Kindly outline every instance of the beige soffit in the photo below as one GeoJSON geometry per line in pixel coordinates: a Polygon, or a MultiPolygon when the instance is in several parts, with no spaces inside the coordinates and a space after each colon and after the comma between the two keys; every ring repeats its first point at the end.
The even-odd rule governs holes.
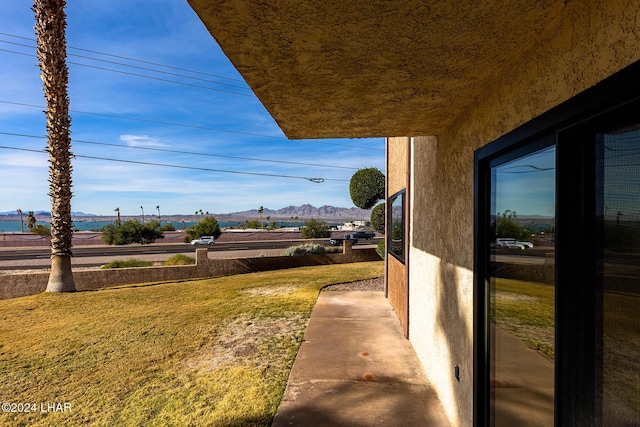
{"type": "Polygon", "coordinates": [[[209,31],[287,136],[293,138],[375,137],[413,135],[436,135],[481,94],[486,85],[525,50],[544,27],[561,13],[564,0],[359,0],[187,0],[209,31]]]}

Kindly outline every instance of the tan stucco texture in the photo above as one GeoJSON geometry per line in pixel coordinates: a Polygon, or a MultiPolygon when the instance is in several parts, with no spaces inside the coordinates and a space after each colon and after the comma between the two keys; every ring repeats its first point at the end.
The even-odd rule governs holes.
{"type": "Polygon", "coordinates": [[[412,138],[411,190],[411,246],[409,251],[410,339],[451,420],[454,425],[471,425],[473,414],[473,275],[474,151],[567,100],[640,59],[640,9],[636,2],[624,0],[568,1],[557,20],[547,24],[524,54],[486,83],[485,91],[436,136],[412,138]],[[458,365],[462,374],[459,381],[454,378],[451,370],[458,365]]]}
{"type": "Polygon", "coordinates": [[[395,1],[381,0],[359,1],[337,0],[310,1],[282,0],[187,0],[210,32],[289,138],[371,137],[438,134],[485,91],[487,81],[493,80],[535,44],[547,27],[554,26],[565,10],[565,0],[432,1],[416,0],[395,1]]]}
{"type": "Polygon", "coordinates": [[[410,232],[409,174],[409,157],[410,137],[393,137],[387,139],[387,195],[391,196],[402,190],[406,190],[405,207],[405,253],[405,262],[400,261],[392,256],[386,256],[387,268],[387,292],[390,302],[402,325],[405,336],[409,335],[409,318],[408,305],[409,301],[408,286],[408,244],[410,232]]]}

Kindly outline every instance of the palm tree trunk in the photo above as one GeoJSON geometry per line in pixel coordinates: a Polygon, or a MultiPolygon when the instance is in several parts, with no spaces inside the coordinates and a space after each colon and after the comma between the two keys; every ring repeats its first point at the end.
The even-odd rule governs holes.
{"type": "Polygon", "coordinates": [[[33,10],[36,20],[37,51],[47,108],[45,112],[47,124],[48,146],[47,150],[50,157],[49,176],[51,204],[51,252],[52,260],[51,271],[47,288],[47,292],[62,292],[75,291],[75,284],[71,268],[72,227],[71,216],[71,175],[72,169],[70,147],[71,143],[70,132],[69,101],[67,88],[68,82],[68,71],[66,63],[66,40],[65,36],[66,18],[64,10],[66,6],[65,0],[34,0],[33,10]]]}

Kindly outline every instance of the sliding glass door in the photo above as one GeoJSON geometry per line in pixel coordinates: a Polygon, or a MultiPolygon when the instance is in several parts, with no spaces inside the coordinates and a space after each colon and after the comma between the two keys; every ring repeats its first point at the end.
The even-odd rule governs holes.
{"type": "Polygon", "coordinates": [[[598,287],[596,293],[598,312],[596,313],[602,333],[597,350],[600,362],[601,393],[599,393],[603,424],[613,426],[640,426],[640,122],[596,135],[597,152],[596,163],[596,212],[600,233],[596,248],[599,254],[598,287]]]}
{"type": "MultiPolygon", "coordinates": [[[[619,97],[613,106],[603,102],[609,92],[602,90],[596,107],[585,108],[583,115],[567,118],[571,108],[563,106],[558,117],[547,118],[531,132],[515,133],[476,152],[475,282],[474,333],[475,361],[474,384],[474,409],[476,426],[640,426],[640,96],[623,102],[619,97]]],[[[584,103],[570,104],[579,110],[584,103]]],[[[637,72],[630,81],[638,82],[637,72]]]]}
{"type": "Polygon", "coordinates": [[[554,285],[555,219],[555,146],[551,146],[511,159],[507,156],[496,160],[491,168],[489,230],[488,251],[490,258],[488,288],[490,391],[490,423],[496,426],[553,426],[554,414],[555,292],[554,285]]]}

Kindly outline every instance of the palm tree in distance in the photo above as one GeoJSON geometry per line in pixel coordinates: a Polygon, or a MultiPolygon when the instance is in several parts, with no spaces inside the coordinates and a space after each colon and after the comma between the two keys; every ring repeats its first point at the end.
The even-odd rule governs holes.
{"type": "Polygon", "coordinates": [[[27,227],[30,232],[31,232],[36,224],[37,220],[37,219],[33,211],[29,211],[27,215],[27,227]]]}
{"type": "Polygon", "coordinates": [[[260,206],[258,210],[258,212],[260,216],[261,228],[264,229],[263,220],[263,216],[264,210],[263,206],[260,206]]]}
{"type": "Polygon", "coordinates": [[[158,205],[157,204],[156,208],[158,212],[158,220],[160,225],[161,225],[161,221],[160,206],[158,205]]]}
{"type": "Polygon", "coordinates": [[[144,223],[145,222],[144,209],[142,205],[140,206],[142,213],[142,223],[144,223]]]}
{"type": "Polygon", "coordinates": [[[66,29],[65,0],[34,0],[32,9],[35,14],[35,30],[37,41],[37,53],[46,104],[46,123],[48,142],[47,150],[49,154],[49,195],[51,199],[51,270],[46,291],[51,292],[62,292],[75,291],[75,283],[71,269],[72,227],[71,209],[72,187],[71,173],[72,169],[70,147],[71,146],[68,86],[68,70],[66,62],[66,29]]]}
{"type": "Polygon", "coordinates": [[[119,207],[117,207],[113,210],[116,212],[117,212],[117,224],[120,225],[121,223],[120,211],[119,207]]]}
{"type": "Polygon", "coordinates": [[[17,209],[16,212],[20,215],[21,231],[22,232],[24,232],[24,227],[22,211],[21,209],[17,209]]]}

